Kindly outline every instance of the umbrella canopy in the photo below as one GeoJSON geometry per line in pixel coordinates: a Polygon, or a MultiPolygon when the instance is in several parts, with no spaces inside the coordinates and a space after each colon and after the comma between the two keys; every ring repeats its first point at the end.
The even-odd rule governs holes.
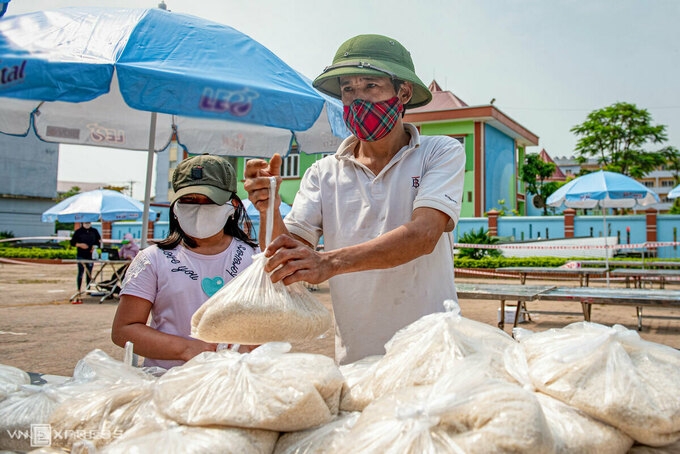
{"type": "Polygon", "coordinates": [[[625,175],[601,170],[577,178],[566,184],[550,195],[546,201],[547,205],[558,207],[563,204],[568,207],[586,209],[598,207],[607,208],[633,208],[638,205],[645,206],[661,202],[657,194],[637,181],[625,175]]]}
{"type": "MultiPolygon", "coordinates": [[[[260,217],[258,210],[254,206],[248,199],[243,200],[243,204],[246,209],[247,214],[251,221],[259,223],[260,217]]],[[[282,201],[279,208],[281,216],[284,217],[290,212],[292,207],[288,204],[282,201]]]]}
{"type": "Polygon", "coordinates": [[[669,198],[676,198],[680,197],[680,185],[678,185],[669,192],[667,196],[669,198]]]}
{"type": "MultiPolygon", "coordinates": [[[[99,220],[106,221],[137,220],[142,218],[144,211],[144,205],[138,201],[117,191],[102,189],[77,194],[64,200],[42,213],[42,222],[94,222],[99,220]]],[[[155,220],[155,212],[150,210],[153,219],[155,220]]]]}
{"type": "Polygon", "coordinates": [[[314,89],[308,79],[298,73],[261,44],[233,28],[192,16],[158,9],[84,8],[52,10],[7,17],[0,24],[0,96],[5,97],[0,108],[0,132],[24,136],[32,126],[44,141],[141,150],[149,149],[150,129],[149,112],[157,112],[153,142],[155,151],[165,150],[175,133],[179,142],[191,153],[270,157],[275,152],[287,154],[294,133],[300,149],[310,152],[334,151],[341,138],[348,135],[342,116],[342,105],[314,89]]]}
{"type": "MultiPolygon", "coordinates": [[[[334,152],[341,139],[349,134],[342,119],[342,105],[315,90],[309,81],[252,38],[230,27],[193,16],[155,9],[91,8],[83,7],[43,11],[7,17],[0,22],[0,133],[25,136],[32,127],[37,136],[46,141],[148,151],[146,185],[144,206],[149,210],[154,151],[165,150],[174,137],[191,153],[270,157],[276,152],[286,155],[294,139],[302,152],[334,152]]],[[[143,239],[146,235],[147,216],[145,212],[143,239]]]]}

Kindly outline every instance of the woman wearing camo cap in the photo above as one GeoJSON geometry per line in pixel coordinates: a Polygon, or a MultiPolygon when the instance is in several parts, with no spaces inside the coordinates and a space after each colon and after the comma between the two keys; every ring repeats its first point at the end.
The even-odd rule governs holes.
{"type": "MultiPolygon", "coordinates": [[[[134,343],[134,352],[145,358],[144,366],[157,366],[167,369],[181,364],[204,351],[216,351],[217,344],[204,342],[191,337],[191,317],[208,298],[252,263],[252,256],[260,250],[240,226],[244,220],[249,223],[243,204],[236,194],[236,174],[230,163],[223,157],[204,154],[189,158],[181,162],[174,171],[172,182],[174,191],[172,199],[168,238],[144,249],[137,254],[126,273],[117,312],[113,323],[112,340],[123,348],[128,340],[134,343]]],[[[249,351],[248,347],[243,346],[243,351],[249,351]]]]}

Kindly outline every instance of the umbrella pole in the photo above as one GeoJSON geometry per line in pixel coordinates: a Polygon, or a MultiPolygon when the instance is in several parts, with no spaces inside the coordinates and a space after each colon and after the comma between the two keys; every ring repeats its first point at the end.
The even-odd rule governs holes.
{"type": "Polygon", "coordinates": [[[147,247],[148,227],[149,220],[150,200],[151,188],[153,169],[153,165],[155,144],[156,122],[157,116],[156,112],[152,112],[151,115],[148,153],[147,162],[147,168],[145,186],[144,209],[142,220],[142,229],[141,248],[147,247]]]}
{"type": "Polygon", "coordinates": [[[606,274],[606,287],[608,288],[610,287],[609,254],[608,241],[607,243],[608,234],[606,220],[606,208],[602,206],[603,224],[603,230],[605,249],[606,274]]]}

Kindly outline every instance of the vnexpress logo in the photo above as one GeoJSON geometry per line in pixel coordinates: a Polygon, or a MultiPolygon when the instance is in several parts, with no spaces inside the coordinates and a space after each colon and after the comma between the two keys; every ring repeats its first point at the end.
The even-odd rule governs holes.
{"type": "Polygon", "coordinates": [[[51,446],[52,438],[52,432],[50,424],[31,424],[30,428],[31,436],[31,440],[30,447],[46,447],[51,446]]]}

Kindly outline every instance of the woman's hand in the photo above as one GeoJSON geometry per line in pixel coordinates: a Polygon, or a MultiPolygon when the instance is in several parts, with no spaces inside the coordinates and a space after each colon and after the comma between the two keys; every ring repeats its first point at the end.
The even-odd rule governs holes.
{"type": "Polygon", "coordinates": [[[218,344],[205,342],[197,339],[187,339],[185,349],[181,355],[181,360],[188,361],[199,354],[205,352],[213,352],[217,351],[218,344]]]}

